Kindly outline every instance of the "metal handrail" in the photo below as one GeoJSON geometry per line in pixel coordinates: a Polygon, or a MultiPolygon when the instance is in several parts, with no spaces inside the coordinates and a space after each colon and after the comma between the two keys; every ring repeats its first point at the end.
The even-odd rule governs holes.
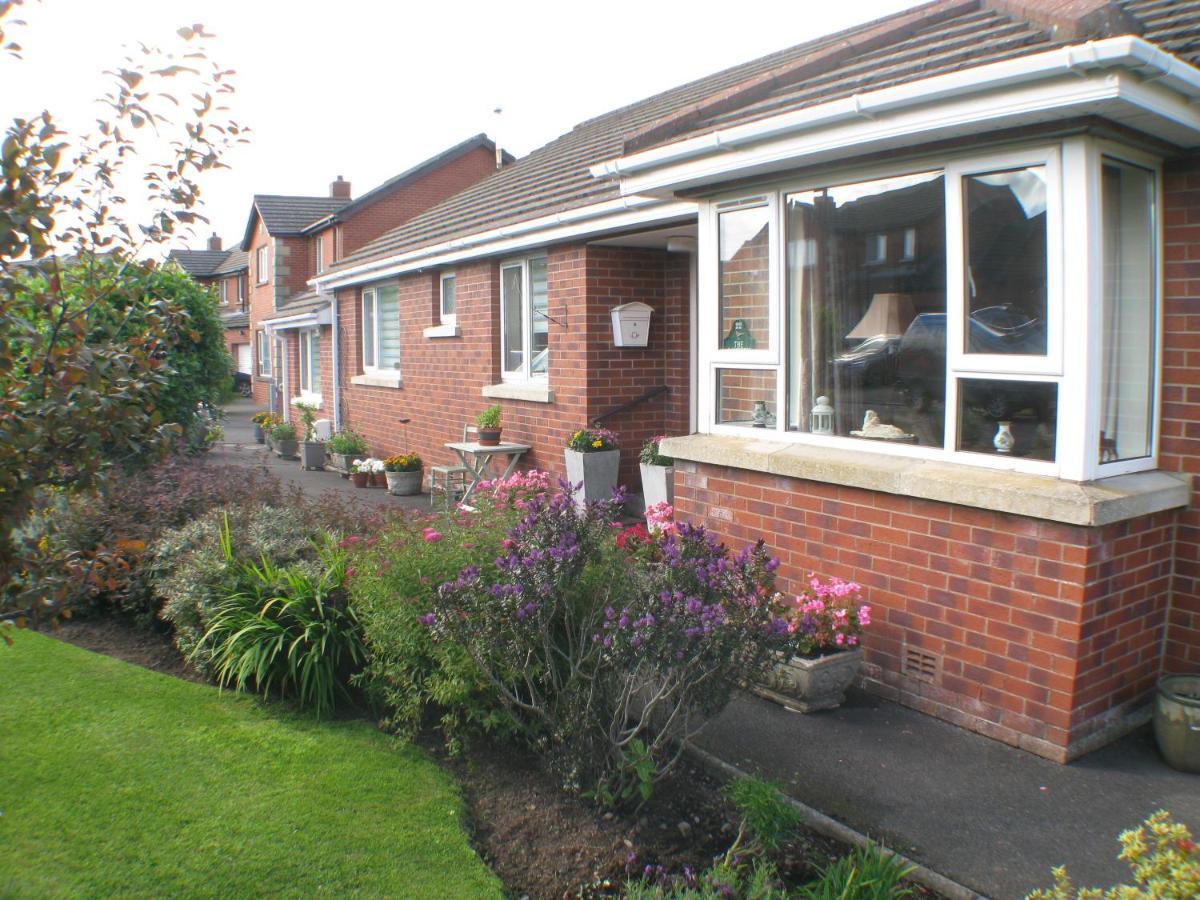
{"type": "Polygon", "coordinates": [[[649,389],[639,396],[613,408],[592,419],[593,427],[600,427],[603,422],[612,417],[635,407],[660,395],[669,393],[670,389],[668,385],[662,385],[649,389]]]}

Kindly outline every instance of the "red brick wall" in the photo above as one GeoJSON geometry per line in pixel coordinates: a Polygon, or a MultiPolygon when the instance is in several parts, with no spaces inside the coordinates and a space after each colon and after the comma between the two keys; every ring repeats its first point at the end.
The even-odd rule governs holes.
{"type": "Polygon", "coordinates": [[[446,198],[461,191],[475,182],[495,172],[494,153],[482,148],[477,148],[454,159],[413,181],[356,210],[342,226],[342,255],[348,255],[372,240],[446,198]]]}
{"type": "MultiPolygon", "coordinates": [[[[259,284],[258,257],[258,248],[264,246],[268,247],[268,259],[272,257],[272,242],[261,220],[256,217],[248,250],[249,256],[249,267],[247,275],[247,309],[249,316],[254,369],[253,398],[257,405],[266,408],[269,402],[269,395],[273,381],[269,379],[261,379],[257,374],[260,370],[257,331],[260,322],[270,318],[274,315],[274,288],[270,276],[265,284],[259,284]]],[[[269,277],[274,271],[273,262],[268,270],[269,277]]]]}
{"type": "Polygon", "coordinates": [[[1103,528],[1077,527],[905,497],[714,466],[683,463],[676,472],[676,508],[680,517],[703,522],[733,547],[763,538],[781,560],[779,589],[792,593],[809,571],[860,582],[875,613],[865,643],[868,686],[894,700],[1061,762],[1090,748],[1088,741],[1149,699],[1156,679],[1168,600],[1174,513],[1165,513],[1103,528]],[[938,674],[931,681],[904,674],[906,650],[931,654],[938,674]]]}
{"type": "MultiPolygon", "coordinates": [[[[1200,155],[1168,165],[1164,173],[1165,295],[1162,434],[1160,448],[1160,468],[1193,476],[1200,471],[1200,155]]],[[[1170,624],[1164,652],[1164,670],[1169,673],[1200,672],[1200,503],[1193,488],[1192,503],[1182,514],[1178,526],[1170,624]]]]}

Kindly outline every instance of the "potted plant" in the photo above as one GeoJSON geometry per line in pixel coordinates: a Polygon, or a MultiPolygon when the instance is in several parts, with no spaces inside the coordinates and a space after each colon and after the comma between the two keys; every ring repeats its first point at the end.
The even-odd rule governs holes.
{"type": "Polygon", "coordinates": [[[289,423],[279,422],[272,427],[271,434],[275,452],[279,457],[287,459],[295,458],[297,454],[297,445],[295,428],[289,423]]]}
{"type": "Polygon", "coordinates": [[[1171,767],[1184,772],[1200,773],[1200,675],[1185,675],[1164,676],[1159,682],[1153,716],[1153,729],[1157,744],[1164,759],[1171,767]]]}
{"type": "Polygon", "coordinates": [[[349,476],[352,470],[354,460],[367,454],[369,449],[366,440],[360,435],[355,432],[347,430],[333,435],[326,445],[327,454],[334,468],[338,470],[344,478],[349,476]]]}
{"type": "Polygon", "coordinates": [[[353,461],[352,474],[366,474],[366,484],[360,484],[358,479],[354,479],[356,487],[386,487],[386,481],[383,461],[372,457],[365,457],[353,461]]]}
{"type": "Polygon", "coordinates": [[[375,461],[369,457],[364,459],[356,459],[352,461],[350,468],[350,478],[355,487],[360,488],[364,488],[369,487],[372,473],[372,463],[375,461]]]}
{"type": "Polygon", "coordinates": [[[575,432],[569,440],[565,452],[567,476],[577,505],[581,508],[588,502],[610,497],[617,485],[620,454],[615,435],[607,429],[582,429],[575,432]]]}
{"type": "Polygon", "coordinates": [[[387,457],[383,461],[388,492],[399,496],[415,495],[420,493],[422,482],[422,469],[423,463],[421,457],[415,453],[407,453],[387,457]]]}
{"type": "Polygon", "coordinates": [[[479,444],[483,446],[497,446],[500,442],[500,438],[502,430],[501,421],[502,407],[498,404],[489,407],[477,415],[476,420],[478,431],[479,444]]]}
{"type": "Polygon", "coordinates": [[[647,509],[662,504],[673,505],[673,490],[674,460],[659,453],[659,445],[664,437],[660,435],[652,438],[643,445],[639,457],[642,486],[645,505],[647,509]]]}
{"type": "Polygon", "coordinates": [[[870,607],[863,602],[862,589],[859,584],[838,579],[822,579],[814,575],[800,594],[789,599],[778,593],[774,599],[777,615],[786,622],[791,640],[789,651],[779,656],[765,683],[752,685],[755,692],[792,710],[804,713],[838,707],[844,700],[844,693],[858,673],[862,661],[861,638],[863,629],[871,624],[870,607]]]}
{"type": "Polygon", "coordinates": [[[293,404],[300,413],[304,438],[300,443],[301,463],[303,469],[310,470],[319,470],[324,468],[326,450],[325,443],[315,440],[315,418],[316,408],[306,403],[298,402],[293,404]]]}
{"type": "Polygon", "coordinates": [[[255,441],[260,444],[265,443],[266,437],[266,429],[270,427],[271,419],[271,414],[267,412],[258,412],[251,419],[255,441]]]}

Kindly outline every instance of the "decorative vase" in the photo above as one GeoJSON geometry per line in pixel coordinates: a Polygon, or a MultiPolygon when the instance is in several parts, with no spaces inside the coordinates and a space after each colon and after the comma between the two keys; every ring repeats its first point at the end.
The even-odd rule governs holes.
{"type": "Polygon", "coordinates": [[[389,471],[385,472],[388,493],[398,496],[412,496],[420,493],[422,482],[422,470],[398,472],[389,471]]]}
{"type": "Polygon", "coordinates": [[[275,451],[278,456],[285,459],[292,459],[296,457],[298,445],[296,439],[277,439],[275,442],[275,451]]]}
{"type": "Polygon", "coordinates": [[[835,708],[844,702],[844,694],[858,673],[862,660],[861,647],[809,659],[798,657],[779,659],[767,675],[766,683],[751,685],[755,693],[778,703],[793,711],[804,713],[835,708]]]}
{"type": "Polygon", "coordinates": [[[372,487],[385,488],[387,487],[386,472],[372,472],[370,475],[369,485],[372,487]]]}
{"type": "Polygon", "coordinates": [[[998,429],[992,441],[997,453],[1006,454],[1011,453],[1015,446],[1015,439],[1011,431],[1011,421],[997,421],[998,429]]]}
{"type": "Polygon", "coordinates": [[[584,453],[568,448],[565,451],[567,479],[571,485],[574,498],[578,507],[582,509],[586,502],[609,498],[617,486],[620,457],[620,450],[612,450],[584,453]]]}
{"type": "Polygon", "coordinates": [[[317,441],[302,441],[300,445],[302,467],[306,470],[320,470],[324,468],[326,452],[324,443],[317,441]]]}
{"type": "Polygon", "coordinates": [[[257,423],[253,423],[253,431],[255,442],[259,444],[264,444],[266,439],[265,434],[261,426],[257,423]]]}
{"type": "Polygon", "coordinates": [[[673,504],[674,467],[640,464],[642,488],[645,505],[647,509],[659,503],[673,504]]]}
{"type": "Polygon", "coordinates": [[[1190,773],[1200,773],[1200,675],[1175,675],[1161,679],[1158,686],[1153,716],[1153,728],[1157,744],[1164,759],[1171,768],[1190,773]]]}
{"type": "Polygon", "coordinates": [[[486,428],[480,427],[478,431],[478,443],[482,446],[498,446],[500,442],[502,427],[492,428],[486,428]]]}
{"type": "Polygon", "coordinates": [[[365,472],[352,472],[349,477],[356,488],[364,488],[368,487],[370,477],[370,473],[363,471],[365,472]]]}

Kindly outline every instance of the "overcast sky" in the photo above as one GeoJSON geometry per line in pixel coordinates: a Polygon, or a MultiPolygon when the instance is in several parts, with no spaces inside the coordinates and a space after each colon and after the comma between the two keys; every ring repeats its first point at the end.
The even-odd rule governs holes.
{"type": "Polygon", "coordinates": [[[613,0],[604,3],[538,2],[396,2],[276,0],[32,0],[16,14],[29,24],[11,33],[25,48],[23,61],[0,60],[0,121],[49,109],[75,130],[92,124],[90,101],[105,88],[100,72],[121,62],[122,46],[136,41],[167,46],[176,27],[199,22],[219,37],[206,45],[211,58],[238,72],[232,115],[253,129],[252,142],[226,157],[231,168],[203,180],[204,211],[228,245],[241,239],[253,193],[324,195],[338,173],[352,182],[356,197],[389,177],[480,131],[486,131],[519,156],[567,131],[578,122],[728,66],[918,4],[912,0],[845,0],[841,2],[741,0],[722,4],[613,0]]]}

